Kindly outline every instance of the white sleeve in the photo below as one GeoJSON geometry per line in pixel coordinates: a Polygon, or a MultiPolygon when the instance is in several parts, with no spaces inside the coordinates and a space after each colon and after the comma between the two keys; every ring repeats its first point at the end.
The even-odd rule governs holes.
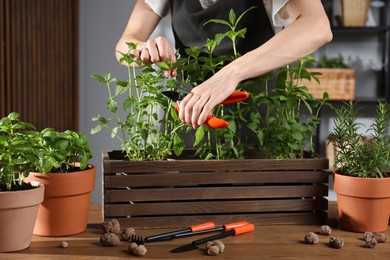
{"type": "Polygon", "coordinates": [[[275,33],[277,33],[283,29],[285,27],[292,23],[292,19],[288,17],[284,19],[280,16],[279,11],[287,4],[289,0],[262,0],[263,3],[272,26],[275,33]]]}
{"type": "Polygon", "coordinates": [[[281,17],[279,13],[280,10],[286,5],[289,0],[272,0],[272,20],[273,26],[278,27],[285,27],[291,24],[292,22],[292,21],[290,17],[284,18],[281,17]]]}
{"type": "Polygon", "coordinates": [[[169,11],[169,4],[168,0],[145,0],[145,3],[149,5],[155,13],[161,17],[164,17],[168,15],[169,11]]]}

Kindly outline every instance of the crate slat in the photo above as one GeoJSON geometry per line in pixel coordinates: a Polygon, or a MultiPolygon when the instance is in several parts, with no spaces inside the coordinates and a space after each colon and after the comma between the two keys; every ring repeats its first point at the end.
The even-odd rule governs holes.
{"type": "Polygon", "coordinates": [[[245,172],[239,172],[235,171],[227,172],[200,172],[198,173],[168,172],[138,174],[104,175],[105,188],[122,187],[134,187],[153,186],[176,185],[205,184],[229,184],[233,183],[237,184],[254,183],[280,183],[282,179],[284,183],[301,183],[305,182],[312,183],[321,183],[326,182],[328,178],[328,174],[322,171],[298,171],[290,171],[288,175],[285,171],[277,171],[273,172],[269,171],[245,172]]]}
{"type": "Polygon", "coordinates": [[[268,200],[258,200],[254,201],[250,200],[230,201],[225,200],[221,201],[196,201],[178,202],[156,203],[124,204],[120,205],[105,205],[105,211],[108,216],[138,216],[169,215],[208,214],[211,212],[215,214],[244,213],[273,212],[309,211],[311,211],[327,209],[327,201],[321,198],[319,199],[290,199],[268,200]]]}
{"type": "Polygon", "coordinates": [[[106,203],[127,202],[125,201],[139,202],[177,200],[200,200],[223,199],[229,198],[230,199],[259,199],[264,198],[268,199],[273,198],[304,197],[319,197],[328,195],[328,187],[322,184],[320,185],[309,185],[291,185],[288,190],[285,186],[266,186],[244,187],[207,187],[185,188],[158,188],[150,189],[151,188],[140,189],[106,190],[104,195],[106,203]]]}

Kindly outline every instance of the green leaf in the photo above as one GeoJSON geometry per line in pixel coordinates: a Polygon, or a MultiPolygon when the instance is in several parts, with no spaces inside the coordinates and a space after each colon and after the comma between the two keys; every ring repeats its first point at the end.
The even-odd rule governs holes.
{"type": "Polygon", "coordinates": [[[170,67],[167,62],[159,62],[155,63],[159,68],[165,70],[169,70],[170,68],[170,67]]]}
{"type": "Polygon", "coordinates": [[[117,102],[115,100],[111,100],[107,103],[107,107],[110,112],[115,113],[116,113],[118,109],[117,102]]]}
{"type": "Polygon", "coordinates": [[[120,80],[119,82],[118,80],[115,90],[115,95],[117,95],[122,94],[126,92],[128,88],[128,81],[124,80],[120,80]]]}
{"type": "Polygon", "coordinates": [[[237,37],[244,38],[245,38],[245,35],[247,31],[247,28],[244,28],[240,30],[236,33],[237,37]]]}
{"type": "Polygon", "coordinates": [[[92,74],[91,77],[93,79],[99,82],[103,83],[107,83],[107,81],[101,76],[96,74],[92,74]]]}
{"type": "Polygon", "coordinates": [[[211,19],[209,20],[202,25],[205,25],[209,23],[213,23],[226,25],[230,27],[232,26],[227,21],[218,19],[211,19]]]}
{"type": "Polygon", "coordinates": [[[111,138],[115,138],[117,134],[119,127],[114,127],[111,132],[111,138]]]}
{"type": "Polygon", "coordinates": [[[235,25],[236,23],[236,17],[235,13],[233,9],[231,9],[229,13],[229,21],[231,25],[235,25]]]}
{"type": "Polygon", "coordinates": [[[131,110],[133,106],[137,103],[137,99],[134,97],[127,97],[125,101],[123,103],[123,109],[124,111],[131,110]]]}
{"type": "Polygon", "coordinates": [[[201,126],[196,130],[195,135],[196,139],[195,140],[193,146],[197,146],[203,139],[205,134],[205,127],[203,126],[201,126]]]}
{"type": "Polygon", "coordinates": [[[100,125],[98,125],[92,128],[90,133],[93,134],[99,133],[102,129],[102,126],[100,125]]]}
{"type": "Polygon", "coordinates": [[[19,116],[19,114],[15,112],[12,112],[7,116],[10,120],[15,121],[13,120],[18,120],[19,116]]]}
{"type": "Polygon", "coordinates": [[[301,132],[296,132],[296,131],[292,133],[291,136],[296,140],[300,141],[304,139],[304,138],[301,132]]]}

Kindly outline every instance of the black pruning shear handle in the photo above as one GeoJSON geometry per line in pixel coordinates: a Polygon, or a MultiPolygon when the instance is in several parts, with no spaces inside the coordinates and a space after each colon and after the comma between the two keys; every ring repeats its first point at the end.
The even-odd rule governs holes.
{"type": "MultiPolygon", "coordinates": [[[[231,104],[239,102],[246,100],[249,96],[249,93],[245,91],[234,91],[230,96],[220,103],[221,104],[231,104]]],[[[209,115],[206,120],[205,119],[204,125],[209,127],[212,128],[228,128],[229,124],[225,120],[209,115]]],[[[175,109],[176,112],[179,112],[179,105],[180,101],[189,93],[181,93],[174,91],[162,91],[161,93],[172,100],[172,101],[176,102],[175,109]]]]}

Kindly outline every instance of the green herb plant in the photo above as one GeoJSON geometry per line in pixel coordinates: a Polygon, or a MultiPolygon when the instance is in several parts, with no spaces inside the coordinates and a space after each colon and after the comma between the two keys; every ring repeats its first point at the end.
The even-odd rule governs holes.
{"type": "Polygon", "coordinates": [[[315,131],[320,121],[319,113],[323,106],[328,104],[328,94],[324,93],[322,100],[315,100],[306,87],[301,84],[302,79],[316,79],[315,73],[311,73],[304,69],[315,62],[314,57],[310,55],[294,63],[275,71],[267,77],[275,78],[276,84],[275,88],[271,89],[268,84],[271,78],[266,78],[265,83],[265,89],[254,96],[250,109],[257,112],[251,114],[248,127],[255,135],[254,143],[256,148],[263,150],[267,157],[279,159],[286,158],[303,158],[307,151],[310,157],[315,155],[314,139],[315,131]]]}
{"type": "Polygon", "coordinates": [[[67,130],[62,133],[48,127],[40,132],[30,123],[24,122],[19,120],[20,114],[13,112],[6,117],[0,118],[0,188],[3,184],[8,190],[22,186],[25,178],[31,172],[49,173],[78,171],[86,169],[88,165],[88,160],[92,158],[92,147],[88,145],[88,139],[87,135],[67,130]]]}
{"type": "Polygon", "coordinates": [[[88,167],[88,162],[92,157],[92,148],[88,143],[88,136],[83,133],[79,133],[69,130],[61,132],[55,130],[51,128],[47,128],[35,133],[35,139],[39,146],[37,153],[39,160],[36,164],[36,168],[35,171],[42,173],[60,173],[84,170],[88,167]]]}
{"type": "Polygon", "coordinates": [[[106,85],[108,97],[106,106],[111,115],[109,118],[98,115],[92,119],[98,123],[91,131],[92,135],[99,132],[106,127],[110,132],[112,138],[116,138],[121,142],[122,148],[129,160],[161,160],[172,154],[172,151],[179,155],[184,148],[184,141],[180,135],[180,131],[183,127],[169,99],[162,95],[161,91],[165,89],[172,90],[178,83],[176,79],[167,79],[162,71],[170,66],[169,62],[162,62],[154,66],[142,63],[142,61],[134,59],[130,52],[136,48],[135,43],[128,43],[129,48],[127,53],[121,53],[122,57],[120,62],[127,64],[128,78],[119,80],[112,78],[110,73],[106,73],[104,76],[96,75],[92,75],[93,79],[106,85]],[[144,68],[137,74],[136,67],[142,67],[144,68]],[[163,115],[159,115],[161,111],[164,111],[163,115]],[[113,127],[111,123],[115,123],[113,127]]]}
{"type": "Polygon", "coordinates": [[[23,185],[23,181],[34,168],[39,159],[36,152],[37,150],[36,141],[33,133],[35,130],[34,126],[26,122],[19,121],[19,113],[12,112],[6,117],[0,118],[0,190],[17,190],[23,185]]]}
{"type": "MultiPolygon", "coordinates": [[[[123,54],[120,63],[127,64],[128,80],[117,80],[108,73],[102,76],[92,74],[92,78],[106,85],[108,97],[106,106],[112,117],[98,115],[92,119],[99,123],[91,130],[92,134],[98,133],[104,128],[110,129],[111,137],[119,140],[126,155],[129,160],[161,160],[171,155],[172,151],[178,156],[182,153],[184,146],[183,135],[192,128],[181,124],[177,114],[173,109],[175,104],[160,93],[164,90],[173,90],[180,91],[197,86],[219,71],[224,66],[240,56],[236,47],[237,38],[245,38],[246,28],[237,30],[239,23],[244,15],[255,7],[251,7],[238,16],[231,9],[227,20],[213,19],[203,24],[215,23],[226,25],[228,31],[216,34],[213,39],[208,39],[204,46],[193,46],[185,49],[186,57],[178,57],[177,62],[173,64],[169,61],[158,63],[154,66],[134,59],[130,52],[137,47],[134,43],[128,43],[129,51],[123,54]],[[231,40],[234,56],[213,56],[214,49],[226,38],[231,40]],[[163,70],[176,69],[179,77],[165,78],[163,70]],[[138,73],[136,67],[143,67],[138,73]]],[[[305,67],[314,62],[313,56],[309,56],[297,63],[272,72],[259,79],[248,80],[239,84],[236,89],[250,92],[250,98],[245,101],[229,105],[216,105],[212,114],[229,122],[229,129],[214,129],[202,126],[195,131],[195,140],[193,145],[196,149],[195,156],[202,159],[225,159],[244,158],[247,148],[255,148],[265,151],[269,158],[302,158],[304,150],[308,150],[312,157],[314,153],[313,137],[320,120],[319,113],[322,106],[327,104],[327,93],[322,101],[316,101],[305,86],[300,85],[302,78],[318,80],[317,74],[308,72],[305,67]],[[308,115],[302,119],[303,110],[308,115]],[[270,83],[276,81],[276,87],[270,83]]]]}
{"type": "Polygon", "coordinates": [[[356,108],[356,104],[351,101],[339,108],[335,108],[334,128],[331,135],[332,139],[335,143],[337,150],[335,163],[339,165],[339,172],[345,175],[366,178],[380,178],[389,177],[390,173],[390,135],[389,131],[390,117],[390,104],[386,103],[378,102],[375,118],[371,126],[367,131],[371,137],[370,142],[361,142],[362,137],[358,130],[363,126],[356,121],[360,115],[360,111],[356,108]]]}

